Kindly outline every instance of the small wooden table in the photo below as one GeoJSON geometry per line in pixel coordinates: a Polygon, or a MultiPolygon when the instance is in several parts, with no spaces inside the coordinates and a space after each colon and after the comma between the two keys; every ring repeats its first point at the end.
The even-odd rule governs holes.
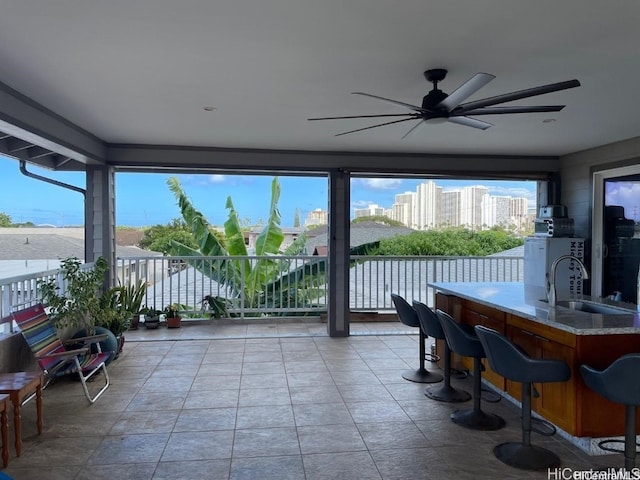
{"type": "Polygon", "coordinates": [[[2,444],[2,456],[3,466],[5,469],[8,465],[9,458],[8,437],[8,432],[7,411],[9,407],[9,396],[5,394],[0,394],[0,433],[2,444]]]}
{"type": "Polygon", "coordinates": [[[44,377],[42,373],[38,372],[14,372],[8,373],[0,374],[0,394],[8,394],[13,406],[15,445],[17,457],[21,455],[22,446],[21,429],[21,406],[24,398],[35,393],[36,397],[37,423],[38,433],[41,434],[43,425],[42,414],[42,392],[44,377]]]}

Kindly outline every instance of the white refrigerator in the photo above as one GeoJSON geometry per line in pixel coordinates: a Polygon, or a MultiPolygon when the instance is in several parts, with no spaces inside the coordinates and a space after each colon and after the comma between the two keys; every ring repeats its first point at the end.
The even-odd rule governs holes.
{"type": "MultiPolygon", "coordinates": [[[[550,274],[551,266],[555,259],[563,255],[572,255],[584,261],[585,240],[581,238],[560,238],[538,237],[527,237],[525,241],[524,256],[524,277],[525,299],[532,301],[546,299],[546,275],[550,274]]],[[[556,296],[558,300],[566,299],[573,295],[579,295],[583,293],[583,286],[581,270],[575,261],[570,259],[565,259],[558,264],[556,274],[556,296]]]]}

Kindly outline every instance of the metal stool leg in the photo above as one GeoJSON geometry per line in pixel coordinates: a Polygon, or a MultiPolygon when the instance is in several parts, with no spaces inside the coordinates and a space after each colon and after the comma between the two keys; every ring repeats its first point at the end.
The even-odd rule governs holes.
{"type": "Polygon", "coordinates": [[[415,371],[407,371],[403,372],[402,377],[407,380],[418,383],[436,383],[442,381],[443,377],[441,374],[428,371],[425,367],[426,347],[425,348],[426,337],[420,327],[419,336],[419,342],[420,368],[415,371]]]}

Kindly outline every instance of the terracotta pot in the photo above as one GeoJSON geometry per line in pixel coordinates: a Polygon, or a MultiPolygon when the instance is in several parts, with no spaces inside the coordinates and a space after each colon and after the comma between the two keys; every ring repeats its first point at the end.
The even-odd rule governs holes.
{"type": "Polygon", "coordinates": [[[180,328],[181,324],[181,317],[170,317],[172,318],[167,317],[166,320],[167,328],[180,328]]]}

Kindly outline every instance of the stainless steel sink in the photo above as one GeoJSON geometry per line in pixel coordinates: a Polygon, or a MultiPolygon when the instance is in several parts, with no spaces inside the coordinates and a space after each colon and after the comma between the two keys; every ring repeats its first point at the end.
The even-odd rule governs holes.
{"type": "Polygon", "coordinates": [[[593,302],[568,300],[556,301],[556,306],[589,313],[611,315],[623,315],[633,313],[632,311],[607,305],[593,302]]]}

